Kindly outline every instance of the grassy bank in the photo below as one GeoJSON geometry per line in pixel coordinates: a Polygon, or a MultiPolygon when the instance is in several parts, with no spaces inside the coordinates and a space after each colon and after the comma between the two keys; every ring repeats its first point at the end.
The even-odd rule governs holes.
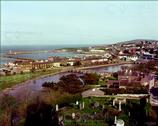
{"type": "Polygon", "coordinates": [[[48,70],[37,71],[29,73],[18,74],[14,75],[6,76],[1,76],[0,79],[0,91],[4,89],[9,88],[17,84],[24,82],[28,80],[33,79],[37,77],[39,77],[45,75],[53,74],[54,73],[59,72],[63,69],[59,68],[54,69],[48,70]]]}

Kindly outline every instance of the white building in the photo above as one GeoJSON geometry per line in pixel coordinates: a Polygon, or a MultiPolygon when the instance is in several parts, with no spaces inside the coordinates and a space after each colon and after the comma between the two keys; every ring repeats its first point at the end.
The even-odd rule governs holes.
{"type": "Polygon", "coordinates": [[[116,122],[116,126],[124,126],[125,124],[125,123],[122,119],[118,119],[116,122]]]}
{"type": "Polygon", "coordinates": [[[82,52],[82,50],[78,49],[77,52],[82,52]]]}
{"type": "Polygon", "coordinates": [[[95,53],[105,53],[105,50],[101,50],[91,49],[90,52],[95,53]]]}
{"type": "Polygon", "coordinates": [[[90,89],[83,92],[82,93],[82,97],[104,97],[104,92],[96,88],[92,89],[90,89]]]}
{"type": "Polygon", "coordinates": [[[60,67],[60,62],[57,62],[53,63],[53,66],[56,67],[60,67]]]}
{"type": "Polygon", "coordinates": [[[105,58],[110,58],[111,56],[111,54],[107,53],[105,54],[104,55],[105,58]]]}
{"type": "Polygon", "coordinates": [[[92,63],[100,62],[104,62],[109,60],[105,58],[103,59],[99,59],[91,60],[92,63]]]}
{"type": "Polygon", "coordinates": [[[118,57],[120,59],[124,59],[128,61],[136,61],[140,58],[136,55],[132,55],[126,54],[119,54],[118,57]]]}
{"type": "Polygon", "coordinates": [[[67,63],[71,65],[69,66],[73,66],[74,64],[74,62],[69,62],[67,63]]]}

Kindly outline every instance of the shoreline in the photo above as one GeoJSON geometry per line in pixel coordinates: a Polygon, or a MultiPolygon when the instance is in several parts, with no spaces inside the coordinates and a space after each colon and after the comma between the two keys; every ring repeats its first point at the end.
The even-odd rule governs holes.
{"type": "MultiPolygon", "coordinates": [[[[76,70],[81,70],[90,69],[99,68],[112,66],[116,66],[126,64],[131,64],[133,63],[129,61],[127,62],[113,63],[100,65],[89,66],[87,67],[76,68],[76,70]]],[[[74,67],[74,69],[75,69],[75,68],[74,67]]]]}
{"type": "Polygon", "coordinates": [[[9,88],[7,88],[5,89],[0,91],[0,95],[3,94],[7,93],[11,90],[13,90],[18,87],[21,86],[27,85],[30,81],[35,81],[33,80],[41,79],[47,77],[52,76],[63,73],[68,72],[64,70],[63,70],[49,74],[39,76],[25,81],[20,83],[18,83],[13,86],[9,88]]]}
{"type": "Polygon", "coordinates": [[[31,81],[35,81],[33,80],[41,79],[46,77],[53,76],[59,74],[68,72],[70,69],[82,70],[89,69],[98,68],[105,67],[114,66],[126,64],[132,64],[132,62],[122,62],[118,63],[106,64],[93,66],[85,67],[75,68],[75,67],[68,69],[64,69],[60,71],[49,74],[44,75],[33,78],[17,84],[9,88],[7,88],[3,90],[0,91],[0,95],[6,94],[7,93],[12,90],[16,90],[14,89],[20,86],[24,86],[26,85],[31,81]]]}

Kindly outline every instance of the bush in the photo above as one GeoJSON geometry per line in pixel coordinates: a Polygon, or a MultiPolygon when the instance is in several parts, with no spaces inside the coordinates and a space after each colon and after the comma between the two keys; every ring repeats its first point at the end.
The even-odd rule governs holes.
{"type": "Polygon", "coordinates": [[[86,75],[82,76],[82,78],[85,83],[85,84],[92,85],[97,85],[99,81],[99,76],[96,74],[84,74],[86,75]]]}
{"type": "Polygon", "coordinates": [[[73,66],[78,66],[82,65],[80,61],[75,61],[77,62],[74,62],[73,66]]]}
{"type": "Polygon", "coordinates": [[[12,120],[14,117],[13,118],[12,114],[17,105],[17,102],[14,97],[7,95],[5,95],[1,97],[0,100],[0,124],[2,124],[2,126],[7,126],[11,125],[12,121],[12,120]]]}

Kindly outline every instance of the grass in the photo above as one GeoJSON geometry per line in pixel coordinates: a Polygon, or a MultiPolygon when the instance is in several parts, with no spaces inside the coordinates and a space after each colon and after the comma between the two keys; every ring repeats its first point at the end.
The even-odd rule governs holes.
{"type": "Polygon", "coordinates": [[[46,70],[40,71],[36,71],[32,73],[30,72],[31,73],[16,74],[17,75],[2,76],[0,78],[0,91],[5,89],[8,88],[9,88],[15,85],[26,81],[31,79],[45,75],[53,74],[53,73],[61,71],[61,68],[55,68],[57,69],[46,70]]]}

